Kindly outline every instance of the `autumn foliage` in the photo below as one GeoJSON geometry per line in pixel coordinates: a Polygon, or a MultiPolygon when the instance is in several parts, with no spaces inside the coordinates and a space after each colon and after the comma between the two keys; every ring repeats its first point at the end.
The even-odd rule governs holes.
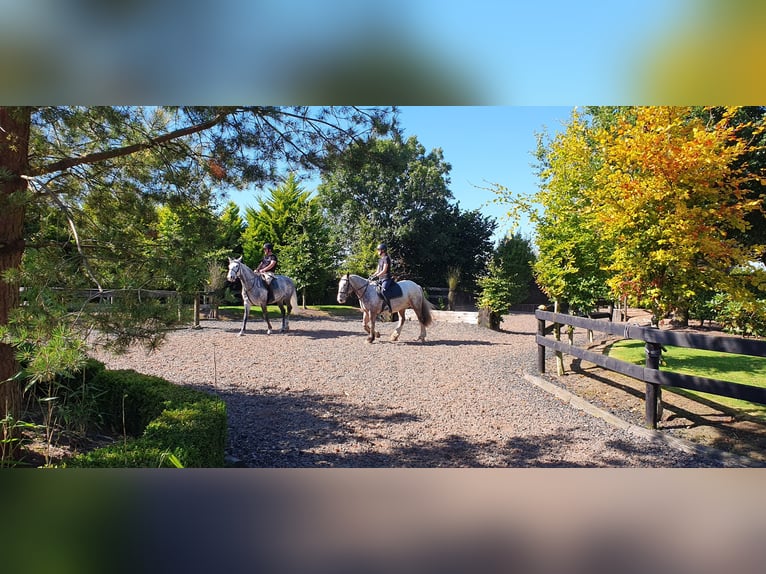
{"type": "Polygon", "coordinates": [[[693,300],[703,293],[719,292],[743,301],[757,296],[757,273],[734,273],[761,258],[763,247],[745,241],[755,212],[762,210],[763,197],[756,192],[765,181],[761,168],[746,161],[755,151],[763,126],[740,120],[739,108],[648,107],[590,108],[591,117],[584,117],[575,110],[565,129],[546,141],[542,140],[538,151],[540,191],[526,198],[513,197],[498,185],[498,194],[511,204],[511,213],[526,210],[537,225],[536,242],[539,252],[536,279],[552,298],[588,300],[584,288],[597,292],[605,285],[615,299],[630,297],[634,303],[651,307],[657,318],[673,312],[683,323],[693,300]]]}
{"type": "Polygon", "coordinates": [[[748,142],[739,135],[746,126],[732,122],[735,109],[726,109],[717,120],[712,111],[678,107],[639,107],[619,118],[614,126],[595,129],[593,138],[601,161],[590,189],[592,212],[601,236],[613,245],[609,284],[613,291],[621,296],[627,287],[645,296],[658,316],[673,311],[682,314],[698,292],[716,290],[737,291],[742,289],[741,280],[732,281],[731,268],[759,258],[759,249],[741,244],[732,233],[747,231],[746,215],[761,208],[761,200],[749,198],[747,183],[756,176],[738,161],[748,150],[748,142]]]}

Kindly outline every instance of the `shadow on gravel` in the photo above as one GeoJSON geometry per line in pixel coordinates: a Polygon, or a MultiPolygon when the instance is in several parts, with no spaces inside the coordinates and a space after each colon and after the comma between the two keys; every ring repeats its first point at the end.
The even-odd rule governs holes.
{"type": "Polygon", "coordinates": [[[310,339],[332,339],[342,337],[360,337],[365,336],[365,334],[339,330],[319,329],[318,330],[294,331],[291,334],[296,335],[310,339]]]}
{"type": "MultiPolygon", "coordinates": [[[[426,339],[425,345],[432,346],[483,346],[504,345],[504,343],[499,343],[487,341],[469,340],[456,340],[434,339],[426,339]]],[[[416,340],[400,340],[397,343],[409,345],[420,346],[424,344],[423,342],[416,340]]]]}
{"type": "Polygon", "coordinates": [[[350,468],[560,468],[595,467],[693,467],[702,465],[695,457],[676,452],[664,454],[644,445],[640,448],[628,442],[612,441],[607,445],[619,453],[612,455],[607,452],[583,462],[573,453],[575,439],[562,432],[515,438],[504,442],[496,441],[474,442],[456,434],[436,441],[424,442],[412,433],[391,432],[398,425],[420,422],[420,416],[410,412],[382,407],[361,407],[347,404],[342,397],[265,387],[256,395],[202,387],[204,391],[217,393],[230,407],[229,430],[227,450],[232,466],[259,468],[304,468],[327,467],[350,468]],[[247,413],[246,418],[236,413],[247,413]],[[404,436],[408,439],[389,438],[404,436]]]}

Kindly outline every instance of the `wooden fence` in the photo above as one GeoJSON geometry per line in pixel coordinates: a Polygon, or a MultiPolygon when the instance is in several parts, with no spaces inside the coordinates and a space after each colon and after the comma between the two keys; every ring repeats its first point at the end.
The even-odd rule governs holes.
{"type": "Polygon", "coordinates": [[[656,428],[661,404],[661,387],[666,386],[698,391],[766,405],[766,388],[659,370],[663,345],[692,348],[760,357],[766,357],[766,341],[730,337],[668,331],[626,323],[606,321],[546,311],[538,308],[535,313],[538,322],[536,340],[538,348],[537,365],[541,373],[545,372],[545,348],[552,348],[555,352],[575,356],[607,369],[632,377],[646,383],[646,406],[645,419],[647,427],[656,428]],[[570,337],[567,342],[560,340],[561,326],[569,326],[616,335],[626,339],[645,341],[646,359],[645,366],[633,364],[575,346],[570,337]],[[556,338],[548,337],[552,333],[558,333],[556,338]]]}
{"type": "Polygon", "coordinates": [[[182,293],[173,290],[133,289],[108,289],[99,291],[95,289],[87,289],[76,292],[88,302],[93,302],[110,304],[114,303],[115,297],[123,296],[127,293],[136,294],[139,298],[144,297],[171,301],[180,307],[184,302],[189,304],[189,297],[193,308],[193,325],[198,328],[200,324],[200,313],[205,312],[210,317],[217,318],[217,306],[213,301],[211,292],[182,293]]]}

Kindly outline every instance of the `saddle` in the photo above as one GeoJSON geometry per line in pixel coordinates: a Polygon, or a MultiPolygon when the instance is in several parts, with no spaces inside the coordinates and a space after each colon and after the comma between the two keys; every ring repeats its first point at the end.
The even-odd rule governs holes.
{"type": "Polygon", "coordinates": [[[384,301],[387,299],[392,299],[404,295],[400,286],[396,281],[392,281],[390,285],[386,296],[382,291],[382,282],[377,282],[376,286],[376,290],[378,294],[384,301]]]}
{"type": "Polygon", "coordinates": [[[257,276],[256,283],[265,288],[267,292],[266,301],[267,305],[275,303],[274,295],[272,290],[272,286],[277,280],[276,276],[272,279],[271,283],[267,283],[259,273],[255,275],[257,276]]]}

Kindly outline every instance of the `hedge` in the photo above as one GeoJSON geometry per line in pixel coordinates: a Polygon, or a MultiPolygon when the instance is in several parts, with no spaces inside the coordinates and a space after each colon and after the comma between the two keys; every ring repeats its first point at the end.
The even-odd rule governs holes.
{"type": "Polygon", "coordinates": [[[142,374],[132,370],[107,370],[102,363],[91,360],[86,368],[86,377],[98,396],[98,409],[102,414],[104,425],[121,439],[111,445],[78,455],[66,463],[68,467],[174,467],[172,454],[185,467],[222,467],[224,463],[224,452],[227,430],[226,406],[222,400],[210,394],[191,388],[178,386],[162,378],[142,374]]]}

